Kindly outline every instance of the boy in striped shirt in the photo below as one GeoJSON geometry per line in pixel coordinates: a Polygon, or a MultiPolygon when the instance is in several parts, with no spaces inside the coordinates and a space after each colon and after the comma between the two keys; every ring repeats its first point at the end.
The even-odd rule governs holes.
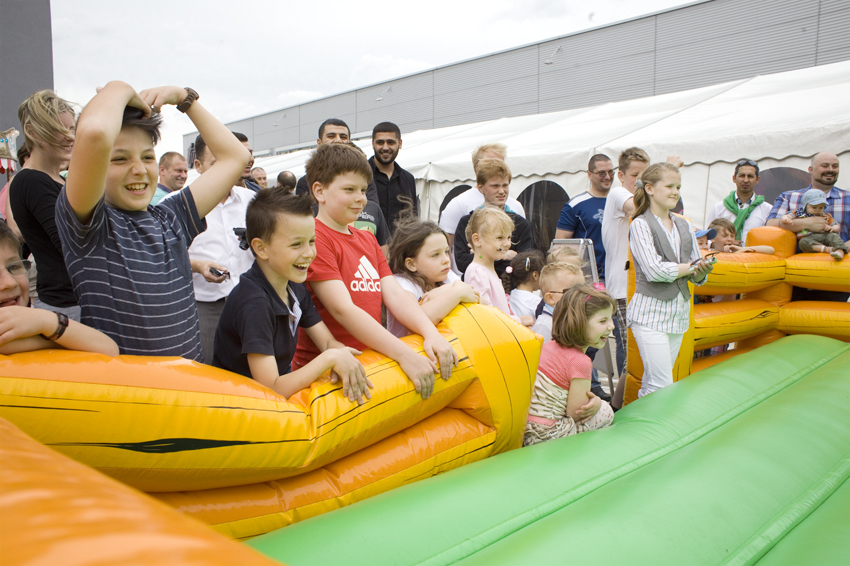
{"type": "Polygon", "coordinates": [[[81,320],[116,340],[121,354],[167,356],[177,356],[202,361],[199,327],[187,250],[193,239],[207,227],[203,217],[217,205],[238,179],[251,156],[230,131],[197,102],[197,92],[179,87],[161,87],[137,92],[125,82],[113,81],[104,86],[84,109],[77,123],[76,138],[67,181],[56,204],[57,225],[66,264],[82,311],[81,320]],[[155,206],[149,206],[157,187],[158,167],[153,145],[159,140],[160,107],[170,103],[189,116],[217,158],[216,163],[178,195],[155,206]]]}

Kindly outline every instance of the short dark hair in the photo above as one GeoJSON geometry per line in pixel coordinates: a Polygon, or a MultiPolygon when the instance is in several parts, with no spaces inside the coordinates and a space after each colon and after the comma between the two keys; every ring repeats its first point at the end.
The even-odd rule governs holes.
{"type": "Polygon", "coordinates": [[[313,185],[318,182],[325,186],[329,186],[337,176],[350,172],[360,174],[366,180],[367,184],[372,182],[372,169],[364,154],[358,147],[347,144],[336,143],[318,145],[305,165],[308,186],[311,196],[313,185]]]}
{"type": "MultiPolygon", "coordinates": [[[[195,153],[195,158],[201,163],[205,162],[203,158],[207,145],[205,141],[200,134],[196,138],[194,145],[195,153]]],[[[237,132],[232,132],[238,141],[243,142],[248,142],[248,138],[244,134],[237,132]]]]}
{"type": "MultiPolygon", "coordinates": [[[[254,198],[248,203],[246,214],[246,238],[249,243],[258,238],[267,242],[275,232],[281,214],[313,217],[312,201],[308,195],[293,195],[280,188],[273,188],[258,192],[254,198]]],[[[252,245],[251,250],[256,257],[252,245]]]]}
{"type": "Polygon", "coordinates": [[[372,133],[372,138],[374,139],[378,133],[393,133],[397,139],[401,140],[401,133],[399,128],[396,124],[389,122],[381,122],[374,127],[372,133]]]}
{"type": "Polygon", "coordinates": [[[758,163],[753,160],[748,159],[744,158],[746,159],[739,160],[736,164],[734,172],[734,176],[737,176],[740,168],[744,166],[750,166],[755,168],[756,175],[758,178],[760,169],[759,168],[758,163]]]}
{"type": "Polygon", "coordinates": [[[588,163],[588,172],[594,172],[596,163],[602,161],[612,161],[607,155],[601,154],[594,154],[590,159],[588,163]]]}
{"type": "Polygon", "coordinates": [[[128,128],[138,128],[149,134],[153,145],[156,145],[160,139],[160,126],[162,122],[162,115],[157,113],[145,118],[142,110],[128,106],[123,110],[121,129],[128,128]]]}
{"type": "Polygon", "coordinates": [[[288,171],[283,171],[278,174],[277,178],[277,182],[280,188],[290,191],[296,187],[297,181],[296,177],[292,172],[288,171]]]}
{"type": "Polygon", "coordinates": [[[331,118],[324,121],[319,128],[318,133],[318,139],[322,139],[325,129],[326,125],[332,125],[345,127],[348,131],[350,137],[350,129],[348,125],[343,121],[339,119],[335,118],[331,118]]]}
{"type": "Polygon", "coordinates": [[[175,158],[180,158],[185,160],[181,153],[171,151],[163,154],[160,159],[159,164],[160,167],[164,167],[167,169],[175,158]]]}

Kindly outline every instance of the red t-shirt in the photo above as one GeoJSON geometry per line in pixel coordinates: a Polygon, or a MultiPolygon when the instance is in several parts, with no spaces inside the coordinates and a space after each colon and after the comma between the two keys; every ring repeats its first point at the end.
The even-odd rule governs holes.
{"type": "MultiPolygon", "coordinates": [[[[374,235],[370,232],[349,227],[351,234],[344,234],[331,229],[316,218],[316,256],[308,270],[307,287],[311,281],[340,280],[344,283],[353,303],[381,323],[382,300],[380,279],[393,275],[374,235]]],[[[356,339],[333,318],[311,289],[311,297],[322,319],[328,327],[335,339],[350,347],[362,350],[367,347],[356,339]]],[[[298,343],[292,364],[293,370],[302,367],[321,353],[303,330],[299,329],[298,343]]]]}
{"type": "Polygon", "coordinates": [[[562,389],[569,390],[572,379],[579,378],[590,379],[592,372],[592,361],[585,353],[576,348],[569,348],[558,345],[553,339],[545,343],[542,348],[538,369],[556,385],[562,389]]]}

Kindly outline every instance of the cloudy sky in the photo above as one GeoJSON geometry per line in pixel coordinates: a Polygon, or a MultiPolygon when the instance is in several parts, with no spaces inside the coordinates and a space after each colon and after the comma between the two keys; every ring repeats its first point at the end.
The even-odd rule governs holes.
{"type": "MultiPolygon", "coordinates": [[[[448,0],[379,2],[262,0],[150,0],[141,3],[106,0],[51,0],[55,90],[63,97],[83,106],[95,94],[95,88],[118,78],[139,89],[168,84],[193,87],[200,93],[202,103],[224,123],[427,69],[681,5],[685,0],[598,0],[592,4],[563,0],[448,0]]],[[[188,119],[169,106],[163,113],[166,121],[158,152],[182,151],[182,135],[195,130],[188,119]]],[[[617,69],[599,69],[602,77],[607,71],[614,81],[617,69]]]]}

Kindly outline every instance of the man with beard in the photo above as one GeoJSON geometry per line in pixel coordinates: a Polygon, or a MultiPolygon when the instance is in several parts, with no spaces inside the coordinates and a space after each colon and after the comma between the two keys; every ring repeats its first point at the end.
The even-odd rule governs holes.
{"type": "Polygon", "coordinates": [[[373,127],[372,142],[374,156],[369,160],[373,173],[374,183],[377,189],[379,204],[391,234],[394,232],[395,222],[399,215],[408,205],[408,200],[413,203],[415,213],[419,215],[419,209],[414,177],[407,171],[399,166],[395,161],[402,146],[399,127],[395,123],[383,122],[373,127]]]}
{"type": "MultiPolygon", "coordinates": [[[[825,212],[833,217],[840,226],[839,236],[846,242],[850,239],[850,192],[835,187],[839,172],[839,159],[834,153],[820,152],[813,157],[809,169],[811,176],[811,183],[808,187],[794,191],[785,191],[778,196],[767,220],[767,226],[778,226],[797,233],[804,229],[814,232],[823,232],[827,226],[826,216],[816,216],[804,218],[796,218],[790,223],[780,223],[781,216],[794,211],[801,205],[802,196],[809,190],[818,190],[823,192],[827,201],[825,212]]],[[[845,302],[850,298],[850,293],[812,290],[795,287],[791,301],[806,300],[819,300],[845,302]]]]}
{"type": "Polygon", "coordinates": [[[745,245],[747,234],[751,228],[765,225],[767,219],[772,208],[771,204],[764,202],[764,198],[759,195],[755,195],[754,190],[760,179],[758,165],[754,160],[743,159],[737,162],[732,180],[737,189],[727,195],[722,201],[715,204],[709,211],[704,225],[708,226],[715,218],[722,218],[732,222],[736,230],[735,239],[745,245]]]}

